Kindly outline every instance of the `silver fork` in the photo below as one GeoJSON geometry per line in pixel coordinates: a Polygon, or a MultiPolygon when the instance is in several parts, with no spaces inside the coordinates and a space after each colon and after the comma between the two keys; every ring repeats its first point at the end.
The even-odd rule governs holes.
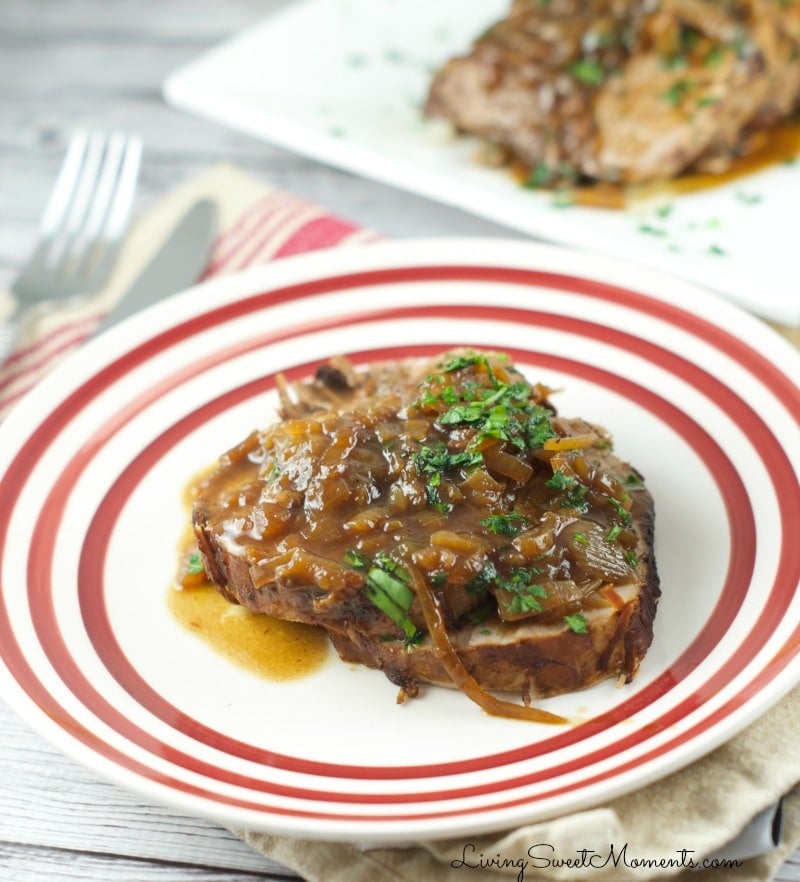
{"type": "Polygon", "coordinates": [[[0,366],[12,350],[28,320],[65,302],[89,296],[100,288],[110,273],[129,223],[135,195],[141,159],[142,143],[140,138],[122,133],[107,134],[79,130],[71,139],[55,185],[40,221],[39,240],[35,250],[10,289],[15,298],[15,304],[11,314],[0,323],[0,366]]]}

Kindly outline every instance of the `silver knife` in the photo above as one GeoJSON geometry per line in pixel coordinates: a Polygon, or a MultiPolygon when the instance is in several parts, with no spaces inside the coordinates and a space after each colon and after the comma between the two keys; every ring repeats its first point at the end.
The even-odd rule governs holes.
{"type": "Polygon", "coordinates": [[[217,228],[218,214],[217,207],[212,201],[204,199],[194,204],[176,224],[157,252],[118,302],[103,319],[94,332],[98,334],[133,314],[187,287],[196,281],[208,263],[217,228]]]}

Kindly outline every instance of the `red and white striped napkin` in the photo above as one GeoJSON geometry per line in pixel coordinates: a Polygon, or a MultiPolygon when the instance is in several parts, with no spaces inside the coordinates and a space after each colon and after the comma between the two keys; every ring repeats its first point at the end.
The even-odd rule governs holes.
{"type": "Polygon", "coordinates": [[[67,355],[81,345],[91,334],[107,310],[122,296],[185,209],[197,199],[210,198],[217,203],[220,213],[220,231],[204,278],[231,273],[283,257],[329,247],[363,244],[380,239],[378,235],[332,213],[325,208],[280,189],[269,187],[229,166],[219,166],[171,193],[143,214],[131,231],[114,272],[103,290],[83,307],[63,308],[43,318],[28,331],[0,370],[0,421],[14,405],[67,355]]]}

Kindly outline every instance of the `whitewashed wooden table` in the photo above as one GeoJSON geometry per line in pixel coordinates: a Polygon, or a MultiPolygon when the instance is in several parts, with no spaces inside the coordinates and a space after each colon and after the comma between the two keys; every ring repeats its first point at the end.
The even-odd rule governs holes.
{"type": "MultiPolygon", "coordinates": [[[[436,235],[514,235],[503,228],[413,196],[339,172],[167,108],[159,95],[164,76],[194,56],[289,1],[285,0],[53,0],[0,0],[0,255],[0,287],[8,286],[34,243],[37,218],[59,166],[69,134],[76,126],[120,127],[143,134],[145,151],[138,208],[142,209],[173,186],[222,159],[296,193],[328,205],[344,216],[393,237],[436,235]]],[[[294,879],[296,875],[271,863],[220,827],[142,802],[59,755],[0,702],[0,882],[83,880],[155,882],[185,880],[294,879]]],[[[800,881],[800,851],[779,871],[778,882],[800,881]]]]}

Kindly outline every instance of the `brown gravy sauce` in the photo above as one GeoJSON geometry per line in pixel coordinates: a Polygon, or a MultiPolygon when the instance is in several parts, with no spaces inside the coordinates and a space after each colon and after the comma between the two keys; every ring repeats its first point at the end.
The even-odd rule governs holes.
{"type": "Polygon", "coordinates": [[[254,673],[273,681],[288,681],[306,676],[320,668],[329,657],[329,642],[324,631],[311,625],[282,621],[263,614],[256,614],[229,602],[212,586],[207,583],[199,587],[170,589],[168,596],[168,606],[173,616],[185,627],[226,658],[254,673]]]}
{"type": "MultiPolygon", "coordinates": [[[[189,527],[179,546],[178,579],[167,591],[167,606],[173,617],[184,627],[225,658],[255,674],[275,682],[295,680],[309,675],[323,666],[331,655],[330,643],[324,630],[310,625],[280,620],[264,614],[255,613],[226,600],[203,575],[193,578],[182,577],[188,557],[196,548],[192,531],[189,527]]],[[[204,474],[198,476],[187,485],[183,499],[189,518],[195,487],[204,474]]]]}
{"type": "MultiPolygon", "coordinates": [[[[577,206],[621,210],[639,200],[657,197],[673,197],[693,192],[712,189],[743,178],[770,167],[793,161],[800,155],[800,125],[796,123],[784,123],[767,132],[762,133],[761,143],[748,155],[735,158],[728,169],[718,174],[703,173],[683,175],[675,179],[643,185],[625,186],[602,182],[592,185],[573,188],[568,191],[570,202],[577,206]]],[[[520,169],[513,172],[522,184],[527,177],[527,172],[520,169]]]]}

